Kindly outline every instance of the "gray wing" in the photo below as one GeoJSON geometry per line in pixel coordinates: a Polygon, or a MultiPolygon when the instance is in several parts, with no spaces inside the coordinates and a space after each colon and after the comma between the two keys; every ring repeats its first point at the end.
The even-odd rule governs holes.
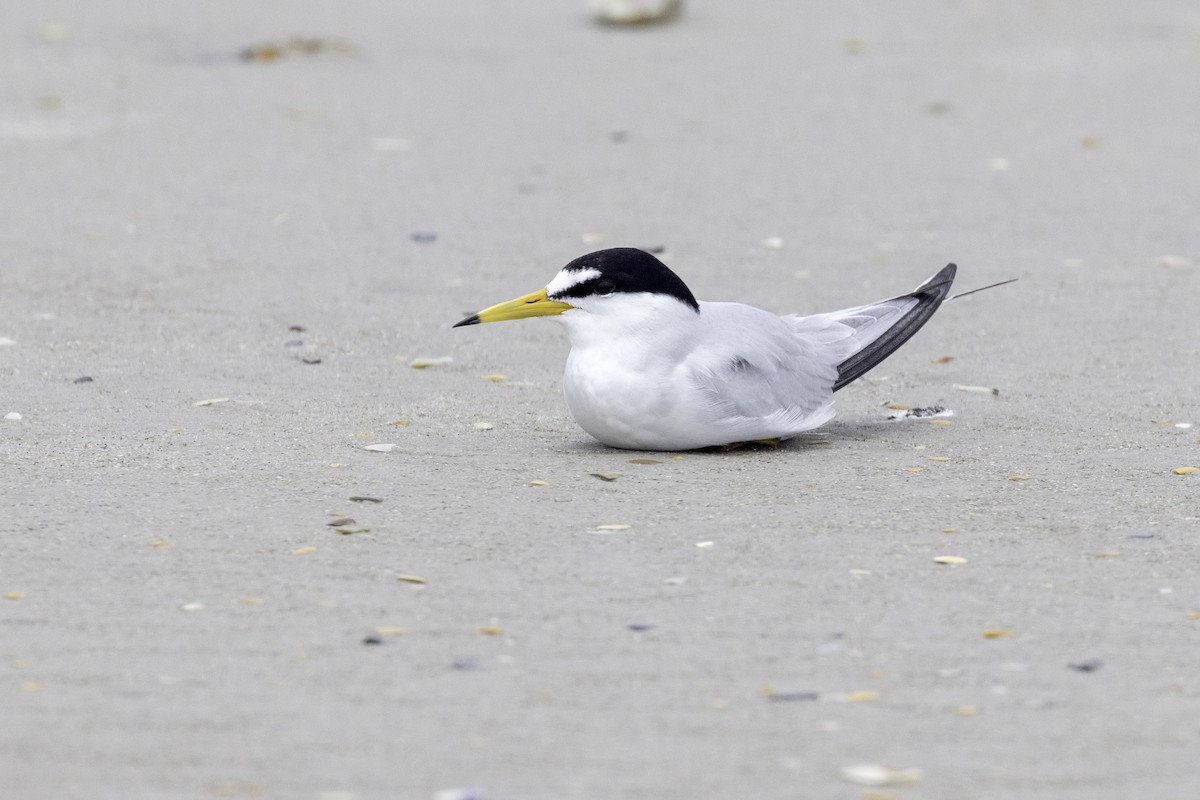
{"type": "Polygon", "coordinates": [[[837,365],[849,355],[853,328],[833,319],[783,318],[757,308],[731,303],[701,303],[701,314],[706,318],[708,334],[703,347],[697,347],[688,365],[694,385],[724,420],[767,421],[780,428],[815,427],[830,418],[833,387],[838,375],[837,365]]]}

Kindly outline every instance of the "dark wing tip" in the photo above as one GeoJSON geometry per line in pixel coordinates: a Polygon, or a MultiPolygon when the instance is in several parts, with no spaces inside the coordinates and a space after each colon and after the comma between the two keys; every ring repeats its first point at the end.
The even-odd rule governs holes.
{"type": "Polygon", "coordinates": [[[956,275],[957,267],[955,263],[949,263],[932,277],[909,294],[900,297],[914,297],[918,303],[881,336],[865,348],[838,365],[839,374],[833,388],[835,392],[864,374],[885,359],[906,342],[923,326],[946,299],[956,275]]]}
{"type": "Polygon", "coordinates": [[[480,318],[478,314],[474,314],[451,326],[455,328],[464,326],[480,324],[481,322],[480,318]]]}

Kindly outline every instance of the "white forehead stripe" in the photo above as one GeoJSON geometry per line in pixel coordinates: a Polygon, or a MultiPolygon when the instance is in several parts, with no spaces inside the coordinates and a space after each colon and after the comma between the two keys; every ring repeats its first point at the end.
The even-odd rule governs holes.
{"type": "Polygon", "coordinates": [[[586,281],[599,277],[601,274],[599,270],[591,268],[580,270],[561,270],[546,287],[547,295],[552,297],[565,292],[577,285],[586,281]]]}

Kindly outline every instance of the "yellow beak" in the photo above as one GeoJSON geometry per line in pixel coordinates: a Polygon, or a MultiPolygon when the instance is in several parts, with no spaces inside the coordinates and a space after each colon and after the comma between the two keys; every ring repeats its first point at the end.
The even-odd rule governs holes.
{"type": "Polygon", "coordinates": [[[542,289],[515,299],[492,306],[455,324],[454,327],[540,316],[558,315],[575,307],[567,303],[550,300],[545,289],[542,289]]]}

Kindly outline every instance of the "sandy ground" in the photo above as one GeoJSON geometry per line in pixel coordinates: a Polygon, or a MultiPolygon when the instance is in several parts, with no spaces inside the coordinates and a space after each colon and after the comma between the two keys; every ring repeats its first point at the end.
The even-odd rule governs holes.
{"type": "Polygon", "coordinates": [[[1200,14],[1189,0],[1078,4],[1034,2],[692,3],[673,24],[633,31],[593,25],[582,2],[63,2],[8,4],[0,31],[0,416],[0,503],[0,782],[4,798],[476,798],[847,798],[851,800],[1193,798],[1200,794],[1200,476],[1172,473],[1200,462],[1200,14]],[[450,330],[464,314],[542,286],[564,262],[593,248],[655,246],[703,299],[738,299],[785,313],[829,310],[904,292],[953,259],[962,289],[1016,276],[1020,283],[950,304],[899,354],[840,396],[837,421],[774,452],[643,454],[605,449],[573,425],[560,396],[563,333],[549,320],[450,330]],[[916,785],[864,788],[841,777],[855,763],[920,769],[916,785]],[[938,404],[955,417],[888,422],[886,404],[938,404]],[[276,61],[244,62],[240,50],[282,44],[276,61]],[[407,366],[419,356],[454,360],[423,371],[407,366]]]}

